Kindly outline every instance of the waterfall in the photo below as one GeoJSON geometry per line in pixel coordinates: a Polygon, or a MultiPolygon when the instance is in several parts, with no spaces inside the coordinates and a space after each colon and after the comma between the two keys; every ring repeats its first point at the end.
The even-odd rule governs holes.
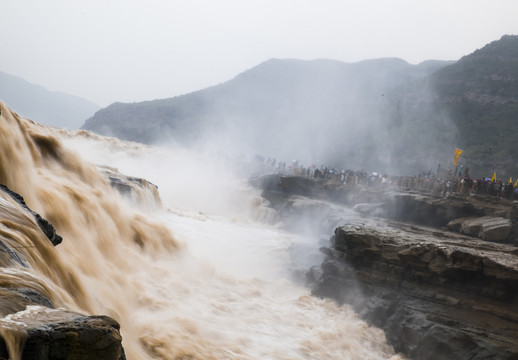
{"type": "MultiPolygon", "coordinates": [[[[71,132],[46,127],[20,117],[0,102],[0,182],[24,197],[27,206],[52,223],[64,241],[54,247],[40,229],[32,216],[11,198],[0,192],[0,242],[17,253],[0,252],[0,289],[27,288],[47,298],[55,307],[85,314],[102,314],[114,317],[120,324],[127,359],[398,359],[386,342],[383,332],[366,324],[347,306],[339,306],[331,301],[311,296],[310,291],[293,278],[292,270],[299,267],[299,255],[291,250],[297,245],[319,248],[312,239],[280,230],[256,193],[236,173],[217,161],[203,162],[202,157],[186,150],[146,146],[98,136],[83,131],[71,132]],[[118,174],[148,181],[127,196],[109,180],[118,174]]],[[[37,311],[16,297],[8,298],[2,293],[0,330],[14,359],[23,343],[24,312],[37,311]]]]}

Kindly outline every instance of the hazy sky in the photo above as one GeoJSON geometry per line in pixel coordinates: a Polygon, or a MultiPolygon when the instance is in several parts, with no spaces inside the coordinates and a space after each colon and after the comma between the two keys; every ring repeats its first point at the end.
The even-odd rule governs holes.
{"type": "Polygon", "coordinates": [[[291,58],[306,59],[327,58],[350,62],[383,57],[398,57],[415,64],[428,59],[455,60],[506,34],[518,34],[518,0],[512,0],[318,0],[81,0],[0,0],[0,70],[48,88],[84,97],[102,106],[118,101],[129,102],[171,97],[227,81],[239,73],[271,58],[291,58]]]}

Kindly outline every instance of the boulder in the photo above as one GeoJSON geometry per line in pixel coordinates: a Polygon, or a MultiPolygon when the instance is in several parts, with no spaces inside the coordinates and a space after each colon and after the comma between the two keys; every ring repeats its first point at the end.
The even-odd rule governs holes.
{"type": "Polygon", "coordinates": [[[121,360],[125,359],[119,325],[114,319],[106,316],[87,316],[62,309],[53,310],[37,306],[30,306],[24,311],[10,315],[0,321],[0,359],[16,358],[17,353],[21,359],[42,360],[60,359],[81,360],[121,360]]]}
{"type": "Polygon", "coordinates": [[[449,230],[459,232],[485,240],[489,241],[498,242],[506,241],[510,235],[512,230],[512,223],[510,219],[499,217],[483,216],[485,217],[466,217],[453,220],[449,222],[447,226],[449,230]]]}
{"type": "Polygon", "coordinates": [[[462,232],[468,234],[471,232],[476,232],[478,231],[477,236],[484,240],[493,241],[505,241],[511,233],[512,224],[510,220],[499,217],[480,217],[480,218],[469,220],[464,223],[461,228],[462,232]]]}

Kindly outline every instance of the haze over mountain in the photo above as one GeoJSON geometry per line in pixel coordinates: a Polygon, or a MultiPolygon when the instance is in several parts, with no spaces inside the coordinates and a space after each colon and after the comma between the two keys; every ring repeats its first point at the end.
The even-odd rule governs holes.
{"type": "Polygon", "coordinates": [[[377,161],[373,156],[388,157],[387,148],[395,146],[390,139],[392,132],[385,118],[389,104],[385,95],[425,77],[447,62],[435,62],[411,65],[400,59],[379,59],[350,64],[328,60],[307,61],[271,59],[243,73],[223,84],[174,98],[129,104],[116,103],[96,113],[83,127],[106,135],[112,135],[125,139],[149,143],[160,141],[175,141],[187,145],[215,144],[224,151],[236,150],[245,153],[256,153],[287,160],[295,159],[305,162],[340,162],[354,166],[359,166],[369,160],[373,166],[390,160],[377,161]]]}
{"type": "Polygon", "coordinates": [[[30,83],[20,78],[0,71],[0,99],[17,111],[22,116],[47,125],[69,129],[76,129],[80,127],[88,117],[92,116],[101,107],[85,99],[65,93],[50,91],[42,86],[30,83]]]}
{"type": "Polygon", "coordinates": [[[462,58],[458,62],[435,73],[431,79],[441,105],[448,110],[448,114],[454,121],[459,130],[456,140],[459,147],[464,150],[465,162],[475,169],[484,169],[506,175],[505,181],[510,175],[514,178],[518,177],[518,149],[516,145],[518,141],[518,36],[507,35],[462,58]]]}
{"type": "Polygon", "coordinates": [[[458,146],[465,150],[461,163],[475,174],[497,170],[503,175],[518,170],[511,157],[517,150],[512,150],[518,131],[512,124],[517,115],[518,36],[505,36],[456,62],[428,61],[414,66],[400,59],[389,58],[350,63],[328,60],[307,61],[271,59],[220,85],[173,98],[129,104],[115,103],[97,112],[83,127],[98,133],[146,143],[159,142],[177,142],[194,146],[214,144],[218,150],[259,154],[284,160],[296,159],[306,164],[312,163],[395,173],[411,173],[451,164],[453,149],[458,146]]]}

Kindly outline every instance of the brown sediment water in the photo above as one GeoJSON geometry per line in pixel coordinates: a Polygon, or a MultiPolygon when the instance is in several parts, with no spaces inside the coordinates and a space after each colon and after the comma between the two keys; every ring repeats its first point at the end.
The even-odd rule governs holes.
{"type": "MultiPolygon", "coordinates": [[[[7,195],[0,193],[0,241],[18,254],[19,259],[0,251],[0,284],[3,289],[28,288],[49,299],[54,306],[85,314],[106,314],[120,322],[124,349],[129,359],[397,359],[381,330],[368,326],[348,307],[311,296],[309,290],[289,279],[286,264],[290,263],[289,248],[301,240],[270,225],[253,222],[239,210],[230,216],[228,211],[218,213],[213,206],[223,199],[224,193],[205,165],[202,176],[186,177],[199,171],[192,163],[175,166],[169,162],[185,160],[186,154],[181,152],[158,159],[154,150],[135,144],[127,144],[83,132],[63,134],[20,117],[0,102],[0,182],[23,196],[28,206],[52,223],[64,241],[54,248],[31,216],[7,195]],[[150,179],[166,197],[165,206],[169,211],[138,205],[136,201],[122,197],[94,164],[84,159],[92,155],[87,148],[78,146],[72,151],[74,137],[86,142],[105,156],[106,165],[124,170],[132,162],[140,162],[149,167],[136,176],[155,176],[154,170],[160,169],[167,176],[150,179]],[[196,205],[203,200],[209,205],[201,210],[196,205]],[[186,175],[185,181],[172,181],[186,175]],[[161,161],[162,167],[152,162],[161,161]]],[[[6,297],[0,304],[0,333],[6,342],[12,358],[19,357],[23,344],[24,328],[32,325],[24,312],[36,310],[6,297]]],[[[242,205],[248,203],[236,185],[231,192],[242,205]]],[[[140,201],[152,201],[153,196],[142,195],[140,201]]],[[[219,168],[219,177],[227,176],[219,168]]]]}

